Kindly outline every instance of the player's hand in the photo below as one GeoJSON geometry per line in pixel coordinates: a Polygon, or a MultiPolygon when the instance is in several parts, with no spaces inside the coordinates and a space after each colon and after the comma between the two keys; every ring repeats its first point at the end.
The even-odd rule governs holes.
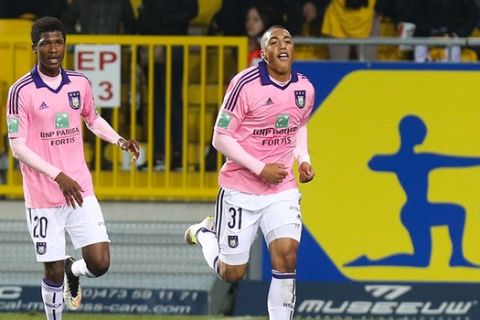
{"type": "Polygon", "coordinates": [[[68,205],[76,209],[76,203],[81,207],[83,203],[83,198],[81,194],[84,191],[78,183],[63,172],[60,172],[55,179],[59,186],[65,198],[68,205]]]}
{"type": "Polygon", "coordinates": [[[315,173],[311,165],[307,162],[302,162],[300,166],[299,167],[299,179],[301,183],[306,183],[310,181],[314,178],[315,174],[315,173]]]}
{"type": "Polygon", "coordinates": [[[261,173],[260,172],[260,177],[272,184],[278,184],[282,182],[286,177],[288,173],[287,168],[288,167],[281,163],[269,163],[264,166],[264,167],[261,173]]]}
{"type": "Polygon", "coordinates": [[[127,140],[123,138],[120,138],[117,143],[118,146],[123,150],[132,154],[131,162],[135,162],[139,157],[140,153],[140,146],[138,142],[134,139],[131,139],[127,140]]]}

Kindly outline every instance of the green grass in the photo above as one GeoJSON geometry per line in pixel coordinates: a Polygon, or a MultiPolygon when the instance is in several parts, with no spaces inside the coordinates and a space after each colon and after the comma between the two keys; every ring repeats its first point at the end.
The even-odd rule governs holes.
{"type": "MultiPolygon", "coordinates": [[[[169,320],[218,320],[265,320],[265,318],[253,317],[224,317],[202,316],[174,316],[152,315],[117,315],[95,314],[84,314],[64,313],[62,319],[63,320],[90,320],[94,319],[109,320],[156,320],[160,319],[169,320]]],[[[44,313],[34,313],[30,314],[22,313],[0,313],[0,320],[46,320],[44,313]]]]}

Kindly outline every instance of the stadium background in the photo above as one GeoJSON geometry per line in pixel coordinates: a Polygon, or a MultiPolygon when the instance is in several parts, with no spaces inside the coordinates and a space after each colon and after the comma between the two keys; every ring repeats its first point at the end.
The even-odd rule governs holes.
{"type": "MultiPolygon", "coordinates": [[[[478,286],[480,271],[475,267],[453,267],[449,261],[453,245],[445,225],[435,226],[428,230],[432,240],[431,258],[427,266],[420,267],[406,264],[390,266],[347,266],[349,262],[364,255],[374,259],[400,253],[411,254],[413,242],[401,220],[400,209],[407,198],[393,173],[375,172],[367,166],[373,155],[396,153],[400,144],[398,125],[405,116],[413,114],[422,119],[428,129],[426,139],[415,151],[442,154],[456,158],[480,156],[478,141],[478,65],[472,63],[456,64],[413,64],[401,62],[343,63],[300,59],[294,67],[309,77],[317,88],[316,109],[309,126],[311,156],[317,172],[316,181],[302,187],[302,208],[305,227],[298,263],[298,285],[297,316],[314,317],[414,319],[478,319],[478,286]]],[[[139,85],[136,62],[138,46],[146,48],[152,64],[154,43],[165,46],[168,63],[172,46],[181,45],[187,47],[184,93],[184,160],[181,171],[157,171],[151,166],[142,173],[127,164],[118,152],[108,150],[107,155],[114,165],[111,170],[101,170],[99,140],[86,146],[88,163],[96,168],[92,172],[112,238],[112,269],[108,276],[83,283],[88,288],[83,312],[146,314],[216,314],[230,312],[236,315],[265,315],[265,299],[270,270],[264,247],[258,241],[252,253],[252,267],[246,281],[230,287],[218,281],[203,263],[199,250],[185,246],[182,237],[184,228],[212,211],[216,190],[216,172],[209,169],[206,157],[215,115],[230,75],[246,66],[246,40],[242,38],[180,37],[70,36],[66,66],[73,69],[75,58],[74,44],[121,45],[121,105],[113,111],[113,126],[124,134],[137,137],[143,144],[147,160],[152,158],[152,124],[147,116],[139,121],[137,108],[150,115],[153,109],[151,71],[139,85]],[[131,97],[139,93],[146,96],[146,103],[141,106],[131,97]]],[[[1,171],[0,192],[5,199],[0,202],[1,222],[0,311],[38,311],[38,278],[42,268],[35,264],[23,218],[21,178],[12,158],[8,155],[5,168],[1,171]]],[[[473,262],[480,261],[477,248],[479,240],[478,167],[442,168],[428,176],[428,201],[461,205],[465,213],[462,248],[466,258],[473,262]]],[[[28,70],[34,62],[28,42],[29,24],[20,21],[3,29],[0,41],[1,68],[0,102],[5,106],[6,90],[10,83],[28,70]]],[[[200,27],[217,2],[204,1],[197,22],[200,27]]],[[[5,134],[5,118],[1,113],[0,134],[5,134]]],[[[218,155],[214,164],[220,167],[222,159],[218,155]]],[[[2,141],[3,152],[9,152],[2,141]]]]}

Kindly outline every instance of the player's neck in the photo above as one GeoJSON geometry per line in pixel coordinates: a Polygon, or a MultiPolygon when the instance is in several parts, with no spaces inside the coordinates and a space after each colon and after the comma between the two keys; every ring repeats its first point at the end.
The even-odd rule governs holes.
{"type": "Polygon", "coordinates": [[[61,71],[60,68],[56,69],[52,69],[42,68],[41,64],[37,64],[37,69],[40,75],[47,76],[45,77],[55,78],[61,75],[61,71]]]}
{"type": "Polygon", "coordinates": [[[62,80],[62,78],[60,70],[56,76],[53,76],[45,74],[38,68],[38,72],[43,82],[48,86],[53,89],[57,89],[60,85],[62,80]]]}
{"type": "Polygon", "coordinates": [[[283,86],[290,82],[291,78],[291,74],[289,74],[288,77],[280,77],[287,80],[282,80],[275,78],[271,75],[269,75],[271,81],[278,85],[283,86]]]}

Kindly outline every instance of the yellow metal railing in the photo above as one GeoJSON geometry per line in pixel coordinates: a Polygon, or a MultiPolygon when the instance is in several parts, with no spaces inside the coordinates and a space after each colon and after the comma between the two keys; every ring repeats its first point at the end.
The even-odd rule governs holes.
{"type": "MultiPolygon", "coordinates": [[[[93,145],[85,143],[87,162],[91,166],[97,196],[102,199],[141,200],[213,200],[217,191],[217,172],[222,162],[221,156],[217,155],[213,171],[207,170],[206,151],[210,144],[215,117],[228,82],[235,73],[246,67],[247,57],[247,38],[230,37],[164,36],[104,36],[68,35],[67,39],[68,53],[76,44],[119,44],[122,49],[122,106],[112,109],[111,124],[122,136],[136,138],[142,145],[142,150],[145,154],[145,170],[138,170],[134,164],[126,165],[124,156],[117,148],[109,146],[103,149],[99,139],[95,137],[93,145]],[[172,102],[172,48],[183,47],[183,83],[182,87],[183,107],[182,136],[182,161],[180,170],[172,170],[171,155],[172,157],[171,130],[176,124],[171,122],[172,102]],[[165,81],[165,168],[157,171],[154,164],[154,114],[155,110],[154,91],[154,81],[165,81]],[[159,79],[154,73],[154,49],[159,46],[163,48],[166,68],[165,79],[159,79]],[[147,68],[143,69],[139,66],[139,49],[147,53],[147,68]],[[102,168],[102,151],[112,163],[111,169],[102,168]],[[143,109],[139,111],[136,95],[144,98],[143,109]]],[[[25,61],[15,60],[15,47],[28,45],[25,40],[12,36],[2,36],[0,40],[0,60],[4,57],[11,57],[10,72],[6,71],[0,75],[0,81],[9,85],[32,67],[35,60],[25,61]],[[18,69],[23,69],[19,75],[18,69]]],[[[5,177],[5,183],[0,178],[0,195],[16,198],[22,197],[21,176],[9,151],[8,169],[2,173],[5,177]]],[[[67,53],[64,64],[67,69],[73,69],[72,55],[67,53]]],[[[0,103],[5,106],[5,93],[0,92],[0,103]]],[[[1,124],[0,131],[1,137],[5,136],[5,125],[1,124]]],[[[0,118],[5,123],[5,108],[0,118]]],[[[106,110],[101,108],[100,113],[106,110]]]]}

